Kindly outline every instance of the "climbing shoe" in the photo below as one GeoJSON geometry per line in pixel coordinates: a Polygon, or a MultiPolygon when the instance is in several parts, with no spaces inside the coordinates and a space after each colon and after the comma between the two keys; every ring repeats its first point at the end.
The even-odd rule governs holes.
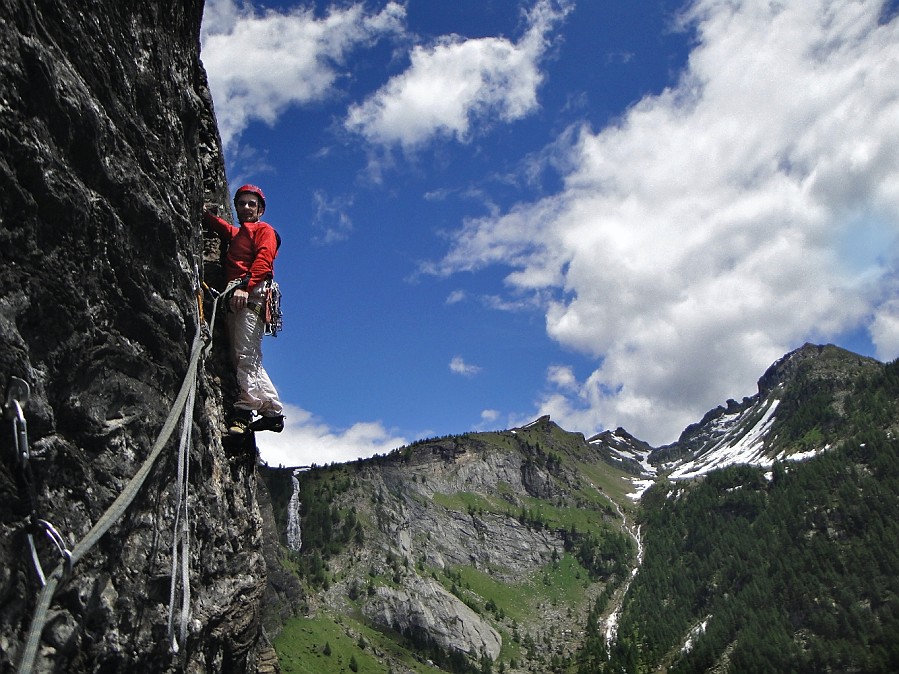
{"type": "Polygon", "coordinates": [[[276,415],[274,416],[262,416],[250,424],[249,428],[253,431],[266,431],[281,432],[284,428],[284,415],[276,415]]]}
{"type": "Polygon", "coordinates": [[[251,424],[249,418],[240,415],[236,415],[229,421],[228,434],[232,436],[242,436],[251,431],[251,424]]]}

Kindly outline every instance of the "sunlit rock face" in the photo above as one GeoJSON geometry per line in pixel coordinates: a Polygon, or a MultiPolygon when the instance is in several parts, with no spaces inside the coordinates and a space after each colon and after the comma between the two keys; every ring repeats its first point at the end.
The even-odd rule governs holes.
{"type": "MultiPolygon", "coordinates": [[[[0,671],[18,667],[42,585],[26,539],[30,519],[50,521],[71,550],[96,523],[147,458],[184,378],[198,321],[196,274],[204,271],[204,242],[198,215],[205,199],[226,203],[227,190],[219,138],[198,50],[202,0],[173,3],[100,1],[88,3],[4,1],[0,6],[4,32],[0,49],[0,392],[5,402],[11,376],[30,385],[30,397],[24,404],[30,461],[17,461],[10,418],[5,419],[0,438],[0,671]]],[[[35,671],[257,671],[261,627],[260,606],[265,580],[255,482],[255,447],[223,447],[221,382],[229,382],[220,344],[202,361],[188,452],[189,616],[177,654],[168,633],[179,428],[125,514],[76,565],[55,593],[37,652],[35,671]]],[[[40,566],[49,575],[61,558],[45,534],[34,536],[40,566]]]]}

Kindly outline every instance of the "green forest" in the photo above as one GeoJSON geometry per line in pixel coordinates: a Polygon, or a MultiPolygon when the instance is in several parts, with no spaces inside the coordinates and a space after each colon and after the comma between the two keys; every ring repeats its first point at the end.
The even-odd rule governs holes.
{"type": "Polygon", "coordinates": [[[874,432],[801,464],[775,464],[770,482],[761,469],[738,465],[711,474],[704,480],[688,485],[662,483],[643,496],[645,560],[628,596],[616,643],[606,667],[580,671],[642,672],[665,662],[670,672],[705,672],[723,661],[728,672],[899,672],[899,486],[899,441],[874,432]],[[691,648],[684,648],[684,635],[692,632],[691,648]]]}
{"type": "Polygon", "coordinates": [[[670,672],[899,672],[899,476],[899,441],[892,434],[899,397],[899,365],[895,362],[841,387],[831,378],[816,376],[811,367],[802,368],[784,394],[773,436],[780,447],[800,449],[837,443],[808,461],[776,461],[770,469],[735,465],[690,482],[659,482],[642,497],[641,514],[645,559],[627,597],[616,640],[608,653],[603,639],[591,638],[581,652],[579,672],[644,672],[663,666],[670,672]]]}

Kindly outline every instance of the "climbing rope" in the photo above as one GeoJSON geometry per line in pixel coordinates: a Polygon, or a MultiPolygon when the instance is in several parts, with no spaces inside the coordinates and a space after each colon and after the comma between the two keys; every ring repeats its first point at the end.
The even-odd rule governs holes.
{"type": "MultiPolygon", "coordinates": [[[[179,641],[182,645],[186,640],[190,614],[189,540],[189,453],[193,424],[192,416],[185,413],[182,418],[182,426],[177,463],[177,479],[171,557],[172,561],[169,605],[168,614],[168,636],[172,652],[177,654],[180,650],[179,641]],[[182,591],[182,597],[178,637],[175,634],[175,609],[179,572],[182,591]]],[[[206,337],[211,340],[211,328],[205,324],[203,301],[203,290],[199,273],[199,266],[194,264],[194,287],[200,326],[206,330],[206,337]]],[[[186,404],[186,410],[193,410],[195,401],[196,387],[195,377],[186,404]]]]}
{"type": "MultiPolygon", "coordinates": [[[[122,516],[133,501],[170,438],[183,412],[183,423],[179,450],[176,527],[173,544],[173,570],[169,625],[169,635],[172,640],[172,651],[177,652],[179,647],[173,636],[173,614],[177,563],[175,549],[180,543],[182,602],[179,636],[182,644],[186,639],[190,609],[188,516],[187,509],[188,454],[199,363],[200,357],[209,353],[212,345],[212,329],[219,301],[227,297],[239,285],[239,281],[230,283],[222,293],[216,293],[204,283],[204,287],[214,296],[210,322],[206,325],[199,321],[191,348],[187,369],[178,394],[148,457],[112,504],[85,536],[70,552],[60,545],[60,551],[64,559],[46,578],[36,561],[43,585],[29,631],[19,670],[19,674],[30,674],[33,668],[37,651],[57,587],[72,569],[122,516]],[[181,522],[181,531],[176,530],[181,522]]],[[[27,433],[23,431],[24,421],[21,405],[17,405],[16,420],[21,419],[21,426],[15,426],[17,455],[27,454],[27,433]]],[[[46,528],[48,535],[53,531],[59,546],[63,539],[49,523],[46,528]]],[[[33,556],[37,558],[32,544],[33,556]]]]}
{"type": "MultiPolygon", "coordinates": [[[[189,549],[189,512],[188,508],[189,472],[189,449],[193,423],[186,413],[182,420],[182,430],[179,446],[175,520],[173,528],[172,555],[172,565],[168,625],[168,634],[172,651],[178,653],[180,644],[185,643],[190,614],[189,549]],[[181,560],[180,569],[182,596],[179,631],[177,639],[174,632],[176,593],[179,568],[179,555],[181,560]]],[[[187,408],[193,410],[196,386],[193,386],[188,396],[187,408]]]]}

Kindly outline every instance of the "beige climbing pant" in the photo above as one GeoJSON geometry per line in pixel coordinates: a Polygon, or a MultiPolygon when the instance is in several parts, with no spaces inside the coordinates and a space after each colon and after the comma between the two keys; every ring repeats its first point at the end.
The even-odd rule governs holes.
{"type": "MultiPolygon", "coordinates": [[[[229,335],[233,359],[240,391],[240,396],[234,405],[235,410],[252,411],[265,416],[275,416],[283,413],[283,407],[276,390],[262,364],[262,342],[264,330],[264,320],[249,306],[236,311],[231,311],[228,315],[229,335]]],[[[265,283],[259,283],[249,296],[249,303],[258,306],[265,300],[265,283]]]]}

